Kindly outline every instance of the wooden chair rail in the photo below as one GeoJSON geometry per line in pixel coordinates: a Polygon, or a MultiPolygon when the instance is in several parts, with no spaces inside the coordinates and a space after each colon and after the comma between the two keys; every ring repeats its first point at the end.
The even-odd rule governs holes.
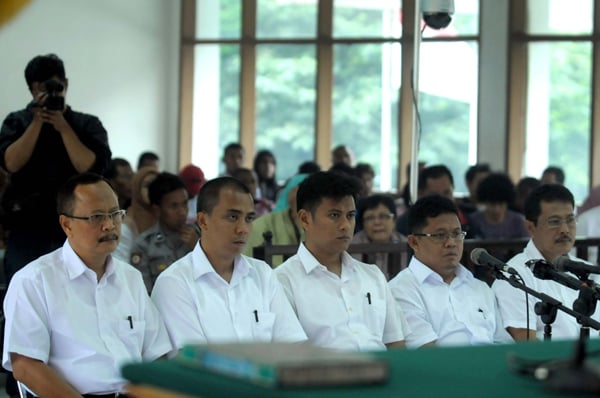
{"type": "MultiPolygon", "coordinates": [[[[401,242],[399,243],[371,243],[351,244],[348,249],[350,254],[361,253],[365,261],[372,255],[376,253],[388,253],[388,266],[390,278],[408,265],[410,251],[407,242],[401,242]]],[[[528,238],[522,238],[518,239],[494,240],[472,239],[468,239],[464,241],[462,258],[461,263],[470,269],[477,275],[477,267],[470,259],[470,253],[475,248],[483,248],[491,252],[501,251],[513,255],[521,252],[529,240],[528,238]]],[[[264,260],[271,265],[273,256],[281,255],[286,259],[297,253],[298,245],[274,245],[267,243],[263,246],[253,247],[253,257],[264,260]]],[[[576,253],[577,257],[588,260],[588,248],[600,248],[600,237],[578,237],[575,244],[576,253]]]]}

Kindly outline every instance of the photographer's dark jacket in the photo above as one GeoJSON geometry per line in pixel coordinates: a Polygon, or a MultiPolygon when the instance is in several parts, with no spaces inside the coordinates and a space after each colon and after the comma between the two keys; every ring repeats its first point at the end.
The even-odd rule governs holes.
{"type": "MultiPolygon", "coordinates": [[[[51,237],[64,236],[59,224],[56,209],[56,197],[59,187],[71,176],[78,174],[70,160],[59,132],[49,124],[44,124],[30,159],[20,170],[10,175],[10,184],[2,200],[2,204],[8,229],[12,231],[28,231],[35,236],[42,236],[49,233],[51,237]]],[[[90,171],[102,175],[109,164],[111,153],[108,143],[107,133],[99,119],[95,116],[73,111],[69,106],[63,116],[83,144],[96,154],[96,160],[90,171]]],[[[8,147],[23,135],[33,119],[32,104],[29,104],[25,109],[9,114],[3,122],[0,132],[0,164],[6,171],[5,154],[8,147]]]]}

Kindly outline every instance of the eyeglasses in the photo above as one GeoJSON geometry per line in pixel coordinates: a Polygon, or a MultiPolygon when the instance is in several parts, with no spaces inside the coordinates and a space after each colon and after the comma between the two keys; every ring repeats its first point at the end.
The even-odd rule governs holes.
{"type": "Polygon", "coordinates": [[[120,209],[109,213],[97,213],[86,217],[78,216],[71,215],[63,213],[61,214],[69,218],[86,221],[96,226],[102,225],[109,219],[116,224],[120,224],[123,220],[127,210],[120,209]]]}
{"type": "Polygon", "coordinates": [[[561,218],[551,218],[543,222],[539,223],[546,226],[546,227],[551,229],[560,228],[564,222],[568,227],[575,227],[577,223],[577,221],[575,217],[574,216],[570,216],[563,219],[561,218]]]}
{"type": "Polygon", "coordinates": [[[461,241],[465,239],[466,233],[465,231],[452,231],[454,232],[428,233],[413,233],[412,235],[419,237],[427,237],[431,238],[434,242],[439,243],[443,243],[447,242],[449,238],[457,241],[461,241]]]}
{"type": "Polygon", "coordinates": [[[394,214],[390,213],[385,214],[371,215],[363,217],[363,223],[371,223],[377,221],[384,222],[390,220],[394,218],[394,214]]]}

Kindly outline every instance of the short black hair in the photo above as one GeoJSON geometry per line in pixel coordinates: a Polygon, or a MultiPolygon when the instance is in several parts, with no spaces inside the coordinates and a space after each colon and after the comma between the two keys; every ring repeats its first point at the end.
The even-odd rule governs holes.
{"type": "Polygon", "coordinates": [[[364,225],[363,220],[364,213],[368,210],[376,208],[380,205],[384,205],[396,219],[397,213],[396,205],[394,201],[391,196],[380,194],[373,195],[362,198],[358,201],[357,208],[357,214],[358,214],[356,226],[357,226],[357,230],[362,230],[364,225]]]}
{"type": "Polygon", "coordinates": [[[541,202],[555,202],[568,203],[575,207],[574,198],[572,194],[567,188],[560,184],[544,184],[534,189],[527,197],[524,204],[524,214],[526,219],[536,224],[541,213],[541,202]]]}
{"type": "Polygon", "coordinates": [[[297,174],[312,174],[321,171],[321,167],[317,162],[313,161],[306,161],[299,165],[297,174]]]}
{"type": "Polygon", "coordinates": [[[360,180],[353,176],[338,172],[319,172],[309,175],[299,186],[297,194],[297,210],[303,209],[309,211],[314,215],[317,208],[325,197],[337,200],[348,196],[352,196],[355,202],[360,192],[362,187],[360,180]]]}
{"type": "Polygon", "coordinates": [[[122,158],[112,158],[110,161],[108,166],[104,174],[104,176],[108,179],[113,179],[117,177],[118,173],[117,167],[126,167],[128,166],[131,167],[130,163],[126,160],[122,158]]]}
{"type": "Polygon", "coordinates": [[[33,82],[45,82],[53,77],[57,77],[64,82],[66,79],[65,71],[63,62],[56,54],[48,54],[44,55],[39,55],[30,60],[25,69],[25,77],[27,84],[30,89],[33,82]]]}
{"type": "Polygon", "coordinates": [[[85,172],[87,173],[78,174],[68,179],[59,189],[57,195],[57,205],[56,210],[59,215],[64,214],[72,215],[74,209],[75,199],[74,193],[77,187],[81,185],[88,185],[95,184],[102,181],[108,184],[112,188],[112,187],[109,181],[100,175],[95,173],[85,172]]]}
{"type": "Polygon", "coordinates": [[[355,169],[351,166],[347,164],[342,162],[339,162],[332,165],[329,170],[331,172],[339,173],[348,175],[353,176],[355,176],[355,169]]]}
{"type": "Polygon", "coordinates": [[[452,186],[454,186],[454,182],[452,174],[450,170],[444,165],[434,165],[423,168],[419,174],[418,181],[418,191],[423,191],[427,186],[427,180],[432,179],[436,179],[447,175],[449,179],[452,186]]]}
{"type": "Polygon", "coordinates": [[[543,171],[542,175],[546,174],[547,173],[554,174],[556,177],[558,183],[560,184],[564,184],[565,178],[565,174],[562,168],[561,168],[557,166],[549,166],[543,171]]]}
{"type": "Polygon", "coordinates": [[[148,195],[150,203],[154,205],[160,205],[163,198],[166,195],[177,190],[182,189],[187,193],[187,190],[184,181],[178,176],[174,174],[166,172],[163,172],[158,174],[156,178],[152,181],[148,187],[148,195]]]}
{"type": "Polygon", "coordinates": [[[205,184],[203,185],[198,194],[197,203],[197,213],[204,212],[210,214],[218,202],[221,191],[226,188],[230,188],[237,192],[246,193],[252,195],[248,188],[240,181],[230,176],[223,176],[225,177],[220,177],[210,180],[205,184]]]}
{"type": "Polygon", "coordinates": [[[375,177],[375,172],[371,164],[365,163],[359,163],[355,165],[354,171],[356,176],[360,178],[363,174],[369,174],[373,177],[375,177]]]}
{"type": "Polygon", "coordinates": [[[159,157],[156,153],[152,152],[145,152],[141,153],[138,159],[137,165],[137,169],[141,168],[145,162],[149,161],[152,162],[156,162],[161,161],[159,157]]]}
{"type": "Polygon", "coordinates": [[[473,165],[468,168],[465,174],[465,181],[468,183],[472,182],[477,174],[480,173],[490,173],[491,171],[490,165],[487,163],[478,163],[473,165]]]}
{"type": "Polygon", "coordinates": [[[244,151],[244,150],[243,146],[239,143],[230,143],[225,146],[223,153],[226,154],[230,151],[233,150],[241,150],[243,153],[244,151]]]}
{"type": "Polygon", "coordinates": [[[415,204],[408,209],[408,230],[409,234],[421,232],[427,225],[427,219],[436,217],[445,214],[455,214],[458,218],[458,209],[455,203],[451,200],[445,197],[438,195],[430,195],[417,200],[415,204]]]}
{"type": "Polygon", "coordinates": [[[527,193],[540,186],[541,184],[540,180],[534,177],[522,177],[518,182],[516,186],[516,191],[518,195],[524,195],[527,193]]]}
{"type": "Polygon", "coordinates": [[[504,173],[491,173],[479,183],[477,190],[477,197],[479,202],[486,203],[505,203],[509,205],[513,205],[516,194],[515,187],[509,176],[504,173]]]}

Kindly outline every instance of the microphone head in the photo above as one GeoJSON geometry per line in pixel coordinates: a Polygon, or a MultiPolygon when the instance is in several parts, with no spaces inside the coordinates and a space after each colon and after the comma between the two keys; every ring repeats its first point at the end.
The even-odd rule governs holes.
{"type": "Polygon", "coordinates": [[[526,266],[531,269],[534,276],[539,279],[548,280],[553,279],[550,270],[551,265],[543,260],[530,260],[526,262],[526,266]]]}
{"type": "Polygon", "coordinates": [[[480,257],[485,254],[487,254],[487,252],[485,249],[481,248],[476,248],[472,250],[470,254],[470,258],[472,262],[478,265],[483,265],[481,264],[480,263],[480,257]]]}

